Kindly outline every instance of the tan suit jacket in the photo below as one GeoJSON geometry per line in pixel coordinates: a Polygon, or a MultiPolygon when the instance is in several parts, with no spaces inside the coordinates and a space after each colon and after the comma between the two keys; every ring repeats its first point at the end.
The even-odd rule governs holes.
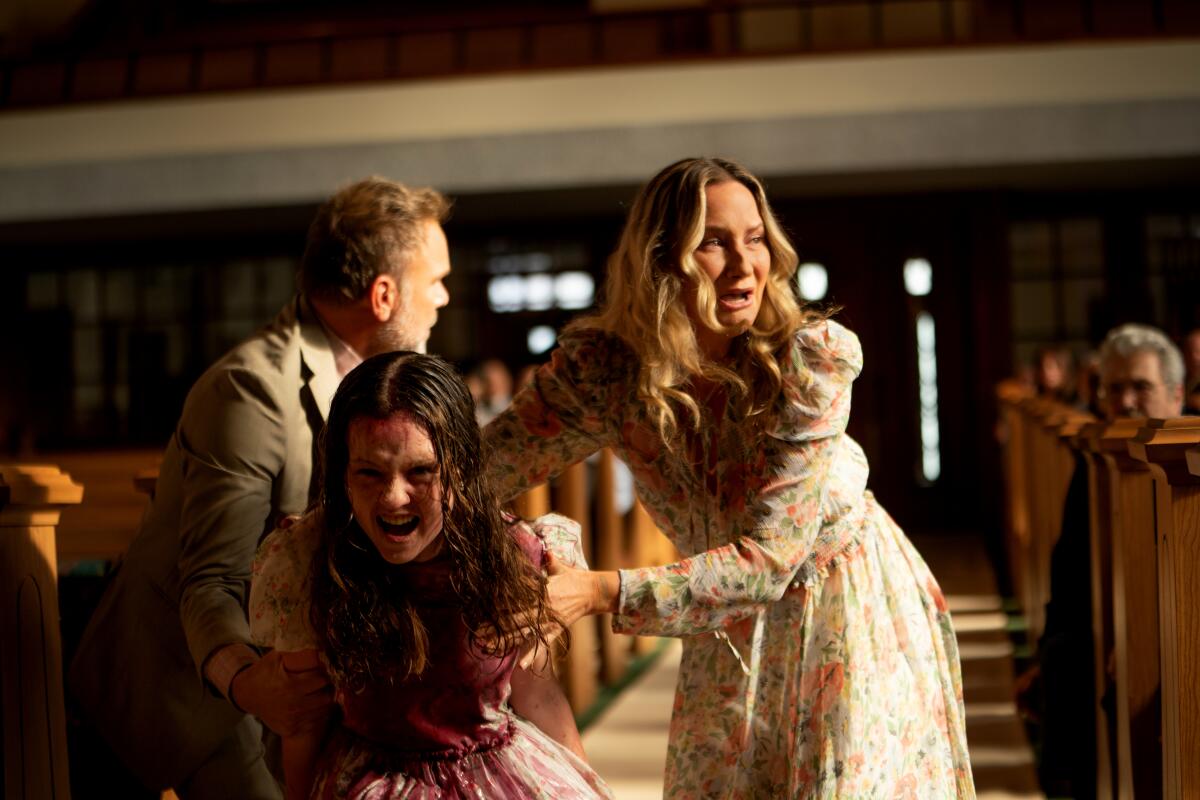
{"type": "Polygon", "coordinates": [[[180,420],[164,454],[155,494],[138,534],[111,581],[85,634],[69,674],[69,688],[83,711],[127,765],[153,788],[178,785],[226,739],[244,716],[202,680],[201,669],[206,659],[222,645],[251,641],[245,610],[253,556],[258,542],[284,514],[303,512],[313,491],[313,448],[340,379],[326,335],[303,299],[298,297],[258,334],[234,348],[202,375],[188,394],[180,420]]]}

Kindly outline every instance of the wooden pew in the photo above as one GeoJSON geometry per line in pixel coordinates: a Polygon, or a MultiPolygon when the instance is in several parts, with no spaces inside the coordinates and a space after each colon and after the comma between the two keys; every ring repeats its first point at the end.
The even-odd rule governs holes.
{"type": "Polygon", "coordinates": [[[1037,631],[1039,635],[1045,628],[1045,607],[1051,598],[1050,578],[1053,548],[1061,534],[1068,491],[1079,462],[1071,442],[1083,427],[1096,421],[1091,415],[1059,403],[1052,403],[1042,415],[1041,422],[1044,429],[1040,470],[1034,477],[1040,486],[1042,535],[1037,539],[1038,598],[1040,602],[1037,631]]]}
{"type": "Polygon", "coordinates": [[[1022,401],[1032,397],[1031,391],[1016,381],[1005,381],[998,386],[997,395],[1000,412],[999,437],[1002,443],[1002,455],[1005,490],[1005,550],[1013,591],[1023,604],[1027,593],[1025,563],[1031,537],[1030,526],[1029,495],[1026,472],[1026,418],[1021,408],[1022,401]]]}
{"type": "Polygon", "coordinates": [[[1075,460],[1069,440],[1091,417],[1055,401],[1026,396],[1006,403],[1009,408],[1006,419],[1012,427],[1009,434],[1013,455],[1006,457],[1006,471],[1010,480],[1009,491],[1016,496],[1008,503],[1013,515],[1010,520],[1025,526],[1011,531],[1008,538],[1015,551],[1010,553],[1015,589],[1028,623],[1030,639],[1035,642],[1041,637],[1045,622],[1045,605],[1050,595],[1050,557],[1061,528],[1064,502],[1075,466],[1075,460]]]}
{"type": "MultiPolygon", "coordinates": [[[[1191,493],[1180,503],[1186,507],[1177,512],[1181,523],[1172,548],[1170,568],[1173,587],[1174,613],[1172,618],[1174,647],[1170,654],[1172,660],[1170,681],[1164,685],[1164,698],[1170,702],[1171,726],[1164,730],[1164,747],[1178,766],[1170,785],[1172,797],[1190,798],[1200,796],[1200,759],[1195,757],[1200,751],[1200,582],[1195,578],[1200,572],[1200,510],[1196,496],[1191,493]]],[[[1189,474],[1200,481],[1200,446],[1187,450],[1186,459],[1189,474]]]]}
{"type": "Polygon", "coordinates": [[[15,800],[70,799],[57,584],[56,528],[63,508],[80,503],[84,489],[56,466],[0,464],[0,591],[4,600],[0,628],[0,708],[3,714],[3,796],[15,800]]]}
{"type": "Polygon", "coordinates": [[[1200,417],[1149,421],[1128,444],[1130,456],[1147,466],[1154,483],[1155,534],[1157,546],[1158,607],[1161,668],[1162,797],[1170,798],[1200,797],[1200,739],[1196,739],[1200,706],[1196,702],[1200,676],[1196,671],[1196,653],[1200,643],[1197,609],[1200,595],[1196,590],[1199,561],[1196,548],[1200,543],[1200,469],[1193,475],[1187,460],[1188,450],[1200,446],[1200,417]]]}
{"type": "Polygon", "coordinates": [[[1097,800],[1109,800],[1117,796],[1116,777],[1116,718],[1110,717],[1102,701],[1109,683],[1109,665],[1114,653],[1112,590],[1112,542],[1115,513],[1112,475],[1102,455],[1105,451],[1121,452],[1132,434],[1134,422],[1129,420],[1123,427],[1099,421],[1086,425],[1075,438],[1074,445],[1084,456],[1089,472],[1090,574],[1093,644],[1093,678],[1096,728],[1097,800]]]}
{"type": "Polygon", "coordinates": [[[1129,455],[1128,445],[1146,421],[1122,419],[1114,421],[1103,433],[1100,453],[1110,489],[1111,544],[1113,657],[1116,688],[1116,788],[1118,797],[1160,798],[1162,777],[1160,735],[1159,660],[1157,565],[1154,522],[1154,484],[1147,466],[1129,455]]]}

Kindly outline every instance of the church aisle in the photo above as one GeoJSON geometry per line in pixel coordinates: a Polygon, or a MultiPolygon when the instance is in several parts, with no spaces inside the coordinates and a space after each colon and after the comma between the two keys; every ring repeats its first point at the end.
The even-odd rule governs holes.
{"type": "MultiPolygon", "coordinates": [[[[1044,798],[1037,785],[1035,762],[1013,700],[1013,648],[1006,631],[1007,618],[980,538],[967,533],[957,536],[914,537],[915,543],[927,560],[945,591],[958,634],[963,667],[969,743],[978,796],[983,800],[1033,800],[1044,798]]],[[[593,767],[610,783],[618,800],[656,800],[661,797],[667,733],[680,650],[679,644],[673,641],[648,671],[611,704],[602,717],[584,732],[584,743],[593,767]]]]}

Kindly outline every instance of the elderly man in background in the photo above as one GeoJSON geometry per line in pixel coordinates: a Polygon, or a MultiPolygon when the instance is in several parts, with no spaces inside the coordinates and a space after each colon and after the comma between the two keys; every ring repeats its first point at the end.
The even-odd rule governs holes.
{"type": "Polygon", "coordinates": [[[1100,360],[1102,404],[1108,418],[1127,417],[1170,418],[1180,416],[1183,407],[1185,378],[1183,358],[1179,350],[1162,331],[1146,325],[1128,324],[1112,330],[1101,345],[1100,360]]]}
{"type": "Polygon", "coordinates": [[[1183,338],[1182,345],[1186,376],[1185,383],[1185,405],[1186,413],[1193,415],[1200,414],[1200,326],[1190,330],[1183,338]]]}
{"type": "MultiPolygon", "coordinates": [[[[1042,745],[1040,769],[1041,784],[1048,794],[1087,798],[1096,796],[1095,730],[1090,579],[1090,516],[1087,466],[1078,457],[1064,506],[1061,533],[1052,551],[1050,587],[1051,598],[1046,607],[1045,629],[1038,644],[1037,663],[1018,679],[1018,699],[1026,711],[1042,718],[1042,745]],[[1040,687],[1041,709],[1036,699],[1040,687]]],[[[1181,416],[1183,401],[1183,362],[1179,351],[1164,333],[1146,325],[1128,324],[1111,330],[1099,349],[1100,396],[1098,405],[1107,420],[1120,417],[1171,418],[1181,416]]]]}
{"type": "Polygon", "coordinates": [[[265,763],[260,722],[284,735],[324,719],[332,707],[328,683],[315,661],[308,670],[286,671],[277,654],[260,655],[252,645],[245,610],[252,558],[260,538],[287,515],[302,512],[315,494],[314,450],[333,395],[342,377],[365,357],[394,349],[423,349],[448,294],[443,282],[451,267],[442,223],[448,211],[447,199],[437,193],[373,177],[346,187],[323,204],[310,227],[300,270],[300,292],[275,320],[210,367],[193,386],[163,458],[155,493],[140,530],[113,577],[85,634],[69,673],[69,688],[83,715],[131,771],[151,790],[173,788],[181,798],[279,798],[281,791],[265,763]]]}

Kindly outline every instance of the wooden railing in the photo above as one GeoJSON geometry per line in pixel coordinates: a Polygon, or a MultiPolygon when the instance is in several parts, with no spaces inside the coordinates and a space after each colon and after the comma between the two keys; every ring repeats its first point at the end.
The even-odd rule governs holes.
{"type": "Polygon", "coordinates": [[[1090,564],[1075,566],[1090,571],[1096,720],[1097,785],[1099,798],[1179,798],[1200,796],[1200,656],[1200,594],[1195,577],[1200,566],[1200,419],[1088,421],[1088,417],[1054,402],[1033,398],[1009,384],[998,391],[1007,438],[1004,450],[1009,559],[1017,592],[1035,638],[1043,631],[1045,603],[1050,599],[1049,556],[1062,525],[1066,488],[1076,464],[1087,465],[1090,520],[1090,564]],[[1115,718],[1111,718],[1100,701],[1109,682],[1115,683],[1115,718]]]}
{"type": "Polygon", "coordinates": [[[55,466],[10,464],[0,466],[0,697],[0,710],[3,716],[3,796],[15,800],[70,800],[57,583],[56,529],[62,508],[80,503],[84,488],[55,466]]]}
{"type": "Polygon", "coordinates": [[[1200,445],[1200,417],[1168,420],[1155,420],[1143,427],[1129,444],[1129,454],[1147,467],[1153,482],[1153,516],[1157,557],[1157,612],[1161,692],[1162,790],[1165,797],[1200,797],[1200,706],[1197,702],[1200,656],[1200,596],[1195,589],[1200,562],[1200,477],[1188,469],[1187,451],[1200,445]]]}

